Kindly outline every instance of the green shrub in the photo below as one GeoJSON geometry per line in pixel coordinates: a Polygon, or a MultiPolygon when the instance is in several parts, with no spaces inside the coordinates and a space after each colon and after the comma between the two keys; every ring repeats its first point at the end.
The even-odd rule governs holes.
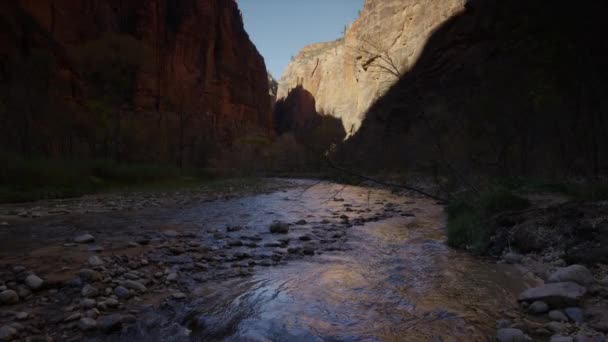
{"type": "Polygon", "coordinates": [[[526,209],[530,204],[527,199],[519,196],[504,188],[493,188],[479,193],[465,193],[458,196],[451,201],[447,208],[448,218],[448,244],[453,247],[461,248],[465,248],[475,253],[482,254],[487,250],[491,237],[494,233],[494,225],[490,218],[499,213],[509,211],[516,211],[526,209]]]}

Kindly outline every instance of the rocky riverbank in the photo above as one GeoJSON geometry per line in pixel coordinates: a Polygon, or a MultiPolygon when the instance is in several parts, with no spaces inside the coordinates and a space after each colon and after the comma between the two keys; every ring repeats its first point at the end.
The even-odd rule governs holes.
{"type": "Polygon", "coordinates": [[[541,281],[542,285],[524,291],[519,297],[520,311],[511,313],[508,318],[498,322],[498,342],[530,341],[575,342],[605,342],[608,331],[608,250],[606,243],[608,237],[607,202],[572,202],[563,200],[547,205],[537,205],[532,209],[517,213],[509,213],[497,218],[497,232],[493,239],[491,251],[496,254],[503,253],[498,262],[519,265],[532,275],[541,281]]]}
{"type": "MultiPolygon", "coordinates": [[[[0,341],[74,341],[112,335],[137,322],[143,312],[190,301],[201,284],[251,276],[255,271],[319,254],[344,250],[347,228],[400,215],[413,215],[400,209],[393,203],[377,202],[366,208],[353,208],[336,192],[323,206],[336,208],[330,215],[320,218],[312,214],[286,221],[272,219],[284,217],[284,213],[264,211],[264,193],[273,193],[274,198],[284,190],[296,186],[302,187],[295,195],[308,190],[296,181],[273,180],[250,189],[226,189],[204,195],[199,190],[177,193],[167,197],[157,194],[142,196],[136,194],[87,197],[78,202],[78,208],[59,213],[49,208],[65,205],[60,201],[39,203],[31,208],[22,208],[18,217],[2,229],[3,248],[0,257],[0,341]],[[122,199],[118,209],[111,202],[122,199]],[[35,212],[47,213],[40,215],[30,215],[35,212]]],[[[270,208],[285,207],[287,213],[294,199],[287,195],[278,202],[273,198],[270,208]]]]}

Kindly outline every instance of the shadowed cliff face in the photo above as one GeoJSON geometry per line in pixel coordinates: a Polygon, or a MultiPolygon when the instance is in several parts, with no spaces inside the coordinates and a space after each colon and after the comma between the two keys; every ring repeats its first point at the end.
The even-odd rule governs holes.
{"type": "Polygon", "coordinates": [[[364,161],[371,167],[404,168],[450,172],[454,167],[462,172],[486,172],[505,175],[599,175],[608,171],[608,104],[605,96],[608,86],[608,40],[604,39],[608,28],[602,17],[608,8],[604,2],[586,1],[575,4],[564,1],[545,2],[471,1],[465,12],[451,19],[433,33],[416,64],[370,110],[359,132],[343,147],[341,158],[343,162],[364,161]]]}
{"type": "Polygon", "coordinates": [[[19,0],[0,4],[0,25],[4,27],[0,42],[1,88],[8,97],[2,99],[4,111],[12,116],[1,128],[5,133],[4,144],[25,153],[66,154],[115,157],[124,159],[172,160],[178,154],[181,163],[184,159],[199,163],[220,146],[230,144],[234,137],[251,130],[270,133],[272,126],[266,67],[262,58],[244,30],[239,8],[234,0],[177,0],[77,1],[71,0],[41,1],[19,0]],[[46,123],[45,119],[67,122],[72,126],[46,123]],[[28,70],[30,83],[25,83],[21,69],[28,70]],[[19,94],[21,101],[10,100],[19,94]]]}
{"type": "Polygon", "coordinates": [[[324,153],[334,145],[341,143],[346,135],[343,126],[342,121],[332,116],[317,112],[316,107],[316,101],[313,95],[301,86],[297,86],[296,88],[292,89],[286,97],[278,101],[275,107],[274,113],[275,129],[278,135],[289,134],[293,134],[299,142],[309,149],[317,153],[324,153]]]}

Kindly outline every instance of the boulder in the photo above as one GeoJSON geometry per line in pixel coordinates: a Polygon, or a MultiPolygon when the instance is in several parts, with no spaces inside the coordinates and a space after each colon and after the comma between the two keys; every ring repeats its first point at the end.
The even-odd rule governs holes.
{"type": "Polygon", "coordinates": [[[520,294],[519,301],[531,302],[542,301],[548,304],[552,308],[559,308],[573,306],[577,305],[585,294],[587,289],[573,282],[562,282],[560,283],[551,283],[541,286],[529,289],[520,294]]]}
{"type": "Polygon", "coordinates": [[[590,284],[594,282],[594,279],[590,271],[585,266],[579,265],[572,265],[567,267],[557,269],[555,272],[550,275],[548,281],[552,283],[567,282],[572,282],[584,285],[590,284]]]}

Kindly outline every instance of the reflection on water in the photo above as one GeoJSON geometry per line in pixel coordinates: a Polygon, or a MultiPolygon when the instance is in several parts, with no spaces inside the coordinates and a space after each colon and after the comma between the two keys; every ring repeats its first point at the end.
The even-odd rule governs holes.
{"type": "MultiPolygon", "coordinates": [[[[282,201],[272,201],[267,197],[254,197],[247,200],[257,203],[257,214],[248,212],[250,222],[263,221],[268,212],[278,212],[289,217],[313,216],[312,220],[320,220],[344,208],[345,203],[356,209],[391,211],[396,208],[404,209],[416,216],[395,215],[391,218],[354,227],[349,230],[345,251],[327,253],[274,268],[260,268],[249,278],[207,283],[192,290],[195,298],[191,302],[152,311],[125,335],[124,339],[217,341],[221,340],[234,341],[487,341],[492,334],[499,311],[514,305],[516,294],[524,287],[516,270],[487,263],[448,248],[443,241],[445,220],[442,208],[424,199],[409,200],[376,189],[371,196],[369,188],[347,187],[338,194],[345,202],[333,202],[327,199],[334,197],[339,186],[332,184],[320,184],[298,195],[296,190],[286,193],[282,201]]],[[[243,203],[242,208],[251,208],[251,204],[243,203]]]]}

